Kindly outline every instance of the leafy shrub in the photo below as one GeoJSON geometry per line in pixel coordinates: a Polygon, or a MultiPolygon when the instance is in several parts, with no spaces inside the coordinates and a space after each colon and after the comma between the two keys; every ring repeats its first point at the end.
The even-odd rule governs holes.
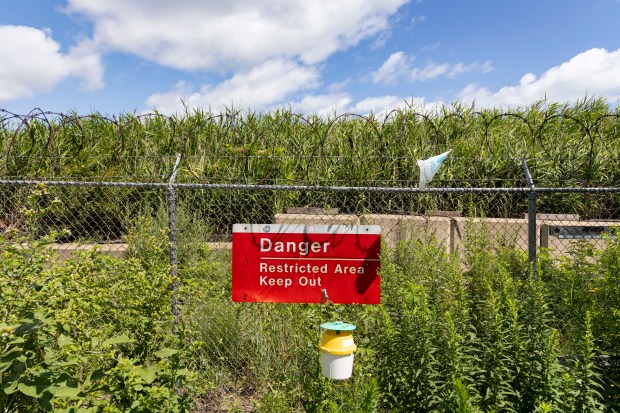
{"type": "MultiPolygon", "coordinates": [[[[535,275],[531,272],[526,255],[501,240],[490,239],[483,225],[481,231],[468,230],[467,254],[449,254],[444,246],[432,238],[399,243],[394,249],[382,247],[382,304],[377,306],[242,304],[230,302],[230,251],[213,249],[193,231],[181,232],[179,279],[170,277],[168,235],[162,210],[139,217],[129,234],[130,249],[121,260],[89,251],[60,263],[47,247],[53,236],[37,237],[7,232],[0,239],[0,411],[188,411],[195,400],[202,409],[240,411],[373,412],[377,411],[524,412],[604,411],[603,402],[618,396],[611,391],[614,377],[596,363],[603,356],[618,355],[618,237],[608,236],[606,249],[598,254],[584,243],[557,263],[542,251],[535,275]],[[356,323],[355,341],[358,345],[353,378],[341,382],[331,381],[319,375],[319,324],[337,319],[356,323]],[[181,306],[181,323],[174,335],[170,306],[175,283],[181,306]]],[[[29,200],[33,210],[24,215],[40,219],[54,204],[38,200],[50,194],[40,187],[29,200]]],[[[197,229],[200,221],[190,211],[179,210],[180,228],[197,229]]]]}
{"type": "Polygon", "coordinates": [[[174,412],[187,411],[193,400],[193,375],[185,366],[187,358],[186,342],[182,328],[172,335],[170,276],[167,265],[152,265],[147,269],[137,259],[105,257],[94,250],[60,262],[46,246],[54,239],[50,236],[39,239],[8,236],[0,237],[0,333],[0,411],[39,411],[76,412],[115,411],[148,412],[174,412]]]}

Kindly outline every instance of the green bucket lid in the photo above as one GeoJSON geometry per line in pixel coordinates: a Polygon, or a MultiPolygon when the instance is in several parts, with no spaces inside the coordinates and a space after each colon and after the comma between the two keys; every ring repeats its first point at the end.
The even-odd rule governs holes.
{"type": "Polygon", "coordinates": [[[337,322],[332,322],[324,323],[320,325],[321,328],[326,330],[343,331],[352,331],[356,329],[356,326],[352,324],[345,323],[340,321],[335,321],[337,322]]]}

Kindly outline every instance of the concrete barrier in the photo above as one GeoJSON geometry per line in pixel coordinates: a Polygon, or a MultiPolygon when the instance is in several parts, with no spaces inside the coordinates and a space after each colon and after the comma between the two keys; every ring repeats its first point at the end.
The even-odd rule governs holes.
{"type": "Polygon", "coordinates": [[[512,246],[528,252],[528,223],[527,219],[512,218],[452,218],[452,237],[453,251],[457,250],[461,251],[465,251],[465,244],[469,236],[476,233],[485,234],[489,237],[492,246],[496,246],[502,244],[512,246]]]}
{"type": "Polygon", "coordinates": [[[276,214],[274,218],[274,224],[298,224],[331,225],[359,225],[360,223],[359,217],[355,215],[341,214],[327,214],[323,213],[309,214],[295,214],[284,213],[280,214],[276,214]]]}
{"type": "MultiPolygon", "coordinates": [[[[313,214],[285,213],[275,215],[274,224],[369,225],[379,225],[382,229],[382,239],[388,247],[395,247],[399,241],[417,240],[437,242],[445,247],[447,252],[459,251],[462,257],[464,253],[466,240],[471,231],[484,231],[490,238],[493,246],[503,243],[528,252],[528,223],[526,218],[467,218],[455,216],[428,216],[385,214],[368,214],[360,216],[344,214],[331,214],[319,213],[313,214]]],[[[585,241],[597,249],[604,249],[606,245],[604,234],[608,233],[611,226],[620,227],[620,221],[581,221],[577,215],[550,214],[539,214],[537,222],[537,245],[548,249],[553,258],[568,254],[577,242],[585,241]]],[[[128,251],[128,243],[93,244],[73,243],[53,243],[51,247],[62,261],[72,257],[79,251],[90,251],[95,247],[99,253],[119,258],[128,251]]],[[[231,251],[232,242],[206,242],[208,248],[214,251],[231,251]]]]}
{"type": "Polygon", "coordinates": [[[119,258],[127,252],[128,245],[124,243],[100,244],[63,243],[54,243],[50,246],[55,252],[60,260],[65,260],[74,257],[77,252],[88,252],[96,248],[99,253],[119,258]]]}
{"type": "Polygon", "coordinates": [[[382,229],[382,240],[390,247],[394,247],[400,241],[416,240],[429,241],[433,240],[441,245],[445,246],[447,251],[451,251],[451,218],[438,216],[422,216],[400,215],[374,214],[369,214],[360,216],[360,223],[363,225],[379,225],[382,229]]]}

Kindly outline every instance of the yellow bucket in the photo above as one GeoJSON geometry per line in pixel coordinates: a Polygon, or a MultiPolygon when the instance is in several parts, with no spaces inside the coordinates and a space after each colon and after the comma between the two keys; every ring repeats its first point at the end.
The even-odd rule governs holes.
{"type": "Polygon", "coordinates": [[[339,380],[348,379],[352,374],[354,354],[357,348],[353,339],[352,331],[356,328],[354,325],[341,322],[335,322],[321,324],[322,334],[319,346],[321,357],[322,374],[327,378],[339,380]]]}

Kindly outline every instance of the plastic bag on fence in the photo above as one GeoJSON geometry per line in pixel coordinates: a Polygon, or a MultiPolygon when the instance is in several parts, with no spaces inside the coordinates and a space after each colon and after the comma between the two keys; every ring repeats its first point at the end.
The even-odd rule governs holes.
{"type": "Polygon", "coordinates": [[[450,150],[439,155],[423,160],[417,160],[417,164],[420,168],[420,172],[419,189],[426,189],[426,184],[430,182],[444,161],[452,150],[450,150]]]}

